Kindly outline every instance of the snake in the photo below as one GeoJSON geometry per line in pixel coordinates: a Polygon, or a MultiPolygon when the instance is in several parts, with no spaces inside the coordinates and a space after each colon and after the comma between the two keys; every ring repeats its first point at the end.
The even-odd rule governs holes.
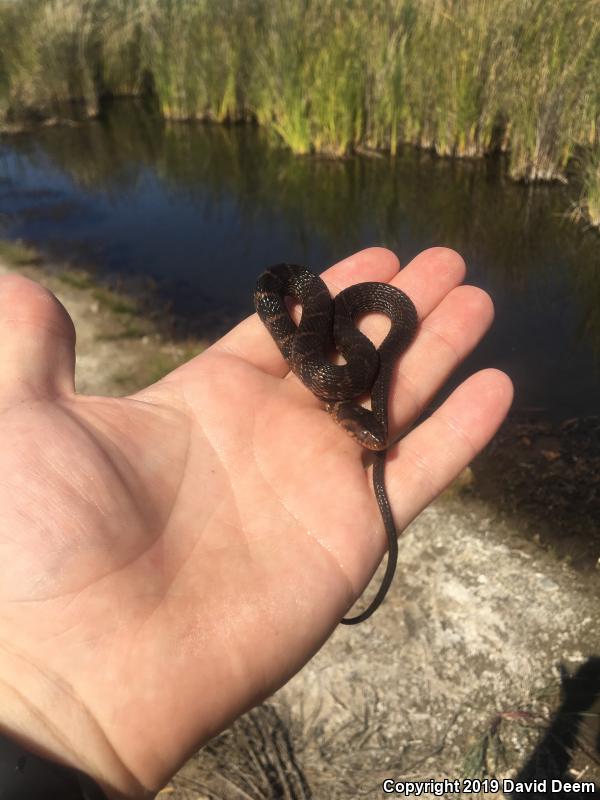
{"type": "Polygon", "coordinates": [[[390,445],[388,427],[388,395],[394,365],[413,340],[418,326],[418,315],[412,300],[401,290],[387,283],[365,282],[351,285],[332,298],[324,281],[307,267],[282,262],[267,269],[259,276],[254,293],[254,305],[259,316],[294,374],[322,401],[333,420],[364,448],[373,452],[373,487],[387,537],[388,555],[385,573],[377,593],[367,608],[356,616],[342,619],[342,624],[353,625],[367,620],[382,603],[392,583],[398,560],[397,534],[384,479],[386,452],[390,445]],[[369,312],[384,313],[392,322],[388,332],[378,348],[356,327],[357,318],[369,312]],[[296,325],[285,302],[288,297],[302,305],[301,321],[296,325]],[[344,357],[345,364],[332,364],[331,355],[336,351],[344,357]],[[370,394],[371,410],[361,406],[358,399],[370,394]]]}

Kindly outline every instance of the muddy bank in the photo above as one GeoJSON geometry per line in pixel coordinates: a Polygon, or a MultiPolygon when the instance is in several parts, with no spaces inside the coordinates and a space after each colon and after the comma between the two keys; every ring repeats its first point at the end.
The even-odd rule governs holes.
{"type": "MultiPolygon", "coordinates": [[[[414,780],[531,776],[600,782],[598,726],[600,698],[600,641],[600,574],[594,566],[600,553],[593,537],[584,537],[585,563],[549,544],[532,515],[547,511],[544,531],[554,529],[557,543],[577,524],[592,532],[595,523],[586,516],[597,501],[595,430],[566,422],[562,431],[539,424],[538,429],[505,426],[492,445],[452,487],[411,525],[401,538],[397,578],[385,604],[369,622],[355,628],[340,627],[318,655],[287,686],[194,756],[160,795],[171,798],[253,798],[332,798],[382,796],[383,779],[414,780]],[[572,484],[580,494],[570,495],[572,484]]],[[[152,381],[202,349],[203,341],[170,340],[168,313],[149,313],[148,291],[121,293],[102,289],[88,274],[25,260],[17,269],[51,288],[72,315],[77,331],[77,388],[84,393],[126,394],[152,381]]]]}

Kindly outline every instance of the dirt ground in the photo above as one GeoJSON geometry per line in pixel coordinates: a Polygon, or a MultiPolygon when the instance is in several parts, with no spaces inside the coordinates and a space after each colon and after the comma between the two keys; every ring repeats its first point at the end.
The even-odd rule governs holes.
{"type": "MultiPolygon", "coordinates": [[[[401,537],[397,578],[385,604],[369,622],[355,627],[340,626],[318,655],[285,687],[194,756],[158,796],[175,800],[329,799],[384,796],[383,780],[407,782],[497,778],[500,782],[469,793],[467,784],[415,786],[412,796],[512,796],[504,779],[538,782],[515,797],[559,797],[571,792],[543,792],[543,782],[600,782],[600,474],[598,420],[574,421],[555,427],[542,423],[507,424],[490,447],[435,504],[428,508],[401,537]]],[[[154,315],[133,296],[103,289],[86,273],[35,262],[32,256],[11,267],[0,260],[0,273],[15,268],[51,288],[72,315],[77,329],[77,388],[84,393],[126,394],[155,379],[202,349],[202,341],[171,339],[159,313],[154,315]]]]}

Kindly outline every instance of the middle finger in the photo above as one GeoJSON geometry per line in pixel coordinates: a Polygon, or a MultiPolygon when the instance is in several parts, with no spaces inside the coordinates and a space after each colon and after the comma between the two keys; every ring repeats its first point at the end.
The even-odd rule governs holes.
{"type": "Polygon", "coordinates": [[[488,294],[475,286],[463,285],[453,289],[421,320],[416,337],[406,352],[399,360],[392,373],[388,409],[388,421],[390,440],[394,438],[421,414],[455,369],[477,345],[492,324],[494,313],[492,301],[488,294]]]}

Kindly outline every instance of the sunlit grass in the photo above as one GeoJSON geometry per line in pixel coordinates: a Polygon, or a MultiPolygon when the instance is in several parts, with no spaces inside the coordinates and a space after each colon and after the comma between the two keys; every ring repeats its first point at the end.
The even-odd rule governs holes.
{"type": "Polygon", "coordinates": [[[591,224],[600,227],[600,149],[590,158],[585,170],[584,177],[584,206],[585,212],[591,224]]]}
{"type": "MultiPolygon", "coordinates": [[[[84,4],[71,0],[23,0],[0,7],[0,118],[9,119],[31,111],[54,114],[62,101],[78,99],[90,115],[97,110],[103,96],[152,94],[163,116],[169,119],[253,120],[272,129],[287,147],[299,154],[318,152],[338,156],[366,146],[395,153],[400,142],[431,148],[443,156],[478,157],[497,150],[508,151],[510,176],[521,180],[565,179],[567,166],[576,149],[599,147],[600,87],[600,17],[597,0],[505,0],[501,3],[482,0],[323,0],[318,3],[292,0],[91,0],[84,4]]],[[[588,179],[590,219],[597,220],[597,178],[588,179]]]]}

